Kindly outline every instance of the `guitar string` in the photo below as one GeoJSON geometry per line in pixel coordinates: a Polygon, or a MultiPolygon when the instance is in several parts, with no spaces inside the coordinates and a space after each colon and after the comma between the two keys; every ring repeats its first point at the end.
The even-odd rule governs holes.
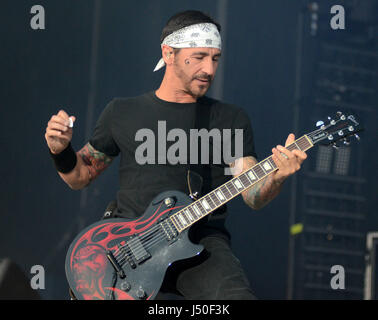
{"type": "MultiPolygon", "coordinates": [[[[162,240],[166,239],[165,235],[163,234],[159,234],[158,237],[155,238],[151,241],[144,247],[140,249],[138,249],[134,251],[134,255],[136,255],[136,256],[141,253],[145,250],[147,249],[151,249],[153,245],[154,245],[161,241],[162,240]]],[[[116,258],[119,264],[123,264],[127,259],[127,256],[124,257],[119,260],[118,261],[119,256],[116,258]]]]}
{"type": "MultiPolygon", "coordinates": [[[[151,244],[155,244],[156,240],[159,241],[166,238],[166,236],[163,232],[163,230],[160,225],[161,224],[158,224],[152,228],[145,235],[144,233],[141,239],[142,244],[146,247],[150,246],[151,244]],[[162,236],[155,239],[153,233],[155,233],[158,231],[162,232],[158,235],[162,236]],[[151,237],[151,239],[147,240],[146,241],[147,237],[151,237]]],[[[119,254],[120,253],[126,253],[124,252],[119,252],[123,249],[128,254],[132,254],[136,255],[144,251],[145,249],[144,247],[140,245],[141,244],[136,245],[136,249],[132,252],[129,247],[126,242],[126,244],[121,246],[115,250],[114,254],[115,256],[119,254]]],[[[206,214],[202,214],[204,215],[200,217],[202,217],[206,214]]]]}
{"type": "MultiPolygon", "coordinates": [[[[145,247],[144,247],[139,244],[137,245],[135,250],[133,251],[130,250],[129,246],[126,248],[126,244],[120,247],[115,251],[114,255],[118,258],[119,258],[119,254],[126,253],[124,252],[119,252],[123,249],[125,250],[127,255],[133,254],[134,256],[139,254],[142,253],[147,247],[147,249],[151,247],[156,243],[165,238],[165,236],[161,228],[158,227],[161,225],[157,225],[150,230],[150,231],[143,235],[140,239],[142,243],[145,247]],[[162,232],[161,233],[157,238],[153,235],[158,231],[162,232]],[[149,241],[145,240],[149,237],[150,237],[149,241]]],[[[125,257],[120,260],[120,263],[123,263],[126,258],[127,257],[125,257]]],[[[294,144],[293,147],[295,147],[294,144]]]]}
{"type": "MultiPolygon", "coordinates": [[[[153,245],[161,240],[166,238],[166,236],[163,232],[163,230],[160,225],[160,223],[152,228],[145,234],[143,234],[141,241],[144,246],[139,245],[141,244],[136,245],[136,248],[133,252],[126,243],[125,245],[119,247],[114,253],[117,259],[118,257],[119,259],[119,253],[120,255],[125,253],[129,255],[137,255],[144,251],[146,247],[147,249],[153,245]],[[156,238],[154,234],[154,233],[158,232],[159,230],[160,232],[156,238]],[[120,250],[124,251],[126,252],[120,252],[122,251],[120,250]],[[146,238],[150,237],[150,239],[146,238]]],[[[127,258],[126,257],[125,257],[119,261],[123,261],[127,258]]]]}
{"type": "MultiPolygon", "coordinates": [[[[120,254],[128,254],[126,255],[132,254],[137,255],[141,253],[145,250],[150,248],[157,243],[166,238],[166,237],[162,231],[160,224],[153,227],[149,231],[139,238],[142,244],[142,246],[139,244],[137,245],[135,250],[132,252],[128,245],[126,249],[126,244],[117,248],[114,253],[115,256],[118,260],[120,254]],[[162,232],[158,234],[158,237],[154,237],[154,233],[158,232],[158,231],[162,232]],[[151,238],[148,241],[147,238],[151,238]]],[[[287,147],[290,150],[296,148],[295,143],[296,143],[301,150],[302,142],[298,140],[300,140],[299,138],[296,142],[287,147]]],[[[126,256],[119,261],[122,263],[126,260],[126,256]]],[[[311,136],[317,132],[321,130],[320,129],[315,132],[311,133],[311,136]]]]}
{"type": "MultiPolygon", "coordinates": [[[[162,235],[162,239],[166,237],[159,223],[157,225],[153,227],[146,233],[141,237],[139,239],[144,246],[149,247],[150,243],[154,242],[156,238],[153,237],[157,234],[155,233],[159,231],[162,232],[158,235],[162,235]]],[[[126,242],[126,244],[118,247],[113,254],[115,256],[126,253],[126,254],[131,255],[133,254],[136,255],[144,251],[144,247],[139,244],[136,244],[136,249],[132,252],[126,242]]],[[[120,256],[116,257],[117,258],[120,256]]]]}
{"type": "MultiPolygon", "coordinates": [[[[145,244],[148,244],[148,241],[146,241],[148,237],[153,237],[153,234],[160,230],[160,225],[158,224],[150,229],[147,233],[140,237],[139,240],[145,244]]],[[[131,251],[126,241],[126,244],[122,245],[117,248],[113,254],[114,255],[116,255],[119,254],[123,249],[122,254],[124,250],[128,252],[126,253],[130,253],[131,251]]],[[[134,239],[131,239],[128,241],[132,241],[134,239]]]]}
{"type": "MultiPolygon", "coordinates": [[[[137,236],[140,238],[138,239],[142,241],[156,231],[159,230],[160,224],[158,224],[154,226],[149,230],[145,233],[144,232],[141,236],[137,236]]],[[[119,250],[127,246],[126,245],[126,244],[117,248],[113,254],[115,254],[119,252],[119,250]]],[[[131,241],[132,241],[132,239],[128,240],[131,241]]]]}
{"type": "MultiPolygon", "coordinates": [[[[146,239],[153,236],[152,234],[157,231],[162,231],[160,224],[157,224],[139,238],[144,245],[148,245],[149,244],[148,240],[146,243],[146,239]]],[[[122,249],[126,250],[129,255],[131,252],[127,245],[127,242],[126,244],[118,247],[113,254],[114,255],[115,255],[119,254],[122,249]]],[[[207,213],[203,213],[203,215],[199,218],[202,218],[207,213]]],[[[143,247],[139,250],[143,251],[143,247]]],[[[162,233],[164,237],[166,236],[162,233]]],[[[172,222],[173,226],[175,225],[172,222]]],[[[199,220],[198,216],[197,219],[199,220]]],[[[177,229],[176,227],[173,228],[177,229]]]]}

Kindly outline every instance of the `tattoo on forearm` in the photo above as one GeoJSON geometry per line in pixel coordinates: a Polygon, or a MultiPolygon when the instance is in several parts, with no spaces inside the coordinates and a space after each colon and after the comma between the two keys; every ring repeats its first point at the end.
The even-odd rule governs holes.
{"type": "Polygon", "coordinates": [[[276,197],[279,193],[281,189],[282,183],[274,182],[270,175],[260,182],[256,184],[246,191],[246,195],[244,198],[247,204],[254,209],[259,209],[263,207],[276,197]]]}
{"type": "Polygon", "coordinates": [[[90,180],[94,179],[96,177],[105,169],[109,166],[113,159],[105,154],[96,150],[88,143],[79,151],[79,154],[83,161],[87,166],[89,174],[90,180]]]}

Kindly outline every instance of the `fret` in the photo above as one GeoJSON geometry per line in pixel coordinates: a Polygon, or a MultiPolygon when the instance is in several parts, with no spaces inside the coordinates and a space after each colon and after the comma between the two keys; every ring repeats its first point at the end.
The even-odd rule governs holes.
{"type": "Polygon", "coordinates": [[[292,151],[296,149],[297,149],[295,142],[294,143],[286,147],[286,149],[290,150],[288,151],[292,151]]]}
{"type": "Polygon", "coordinates": [[[205,210],[207,211],[211,209],[209,203],[205,200],[207,199],[202,199],[204,200],[200,200],[201,203],[205,210]]]}
{"type": "Polygon", "coordinates": [[[301,137],[301,138],[297,140],[298,144],[300,144],[301,147],[300,150],[305,151],[311,147],[312,145],[306,136],[305,136],[301,137]]]}
{"type": "Polygon", "coordinates": [[[197,203],[196,202],[197,207],[199,210],[201,214],[201,216],[205,216],[203,215],[207,214],[207,212],[203,207],[201,202],[200,201],[199,199],[197,203]]]}
{"type": "Polygon", "coordinates": [[[257,180],[256,175],[254,173],[252,169],[249,169],[247,172],[247,176],[251,181],[253,183],[257,180]]]}
{"type": "Polygon", "coordinates": [[[311,140],[310,142],[310,140],[307,135],[303,136],[303,143],[305,147],[306,148],[302,150],[307,150],[311,148],[312,146],[313,148],[313,144],[311,140]]]}
{"type": "Polygon", "coordinates": [[[183,226],[185,227],[187,224],[186,220],[184,218],[181,213],[178,213],[177,216],[183,226]]]}
{"type": "MultiPolygon", "coordinates": [[[[180,211],[169,218],[170,224],[167,225],[172,231],[176,230],[180,232],[204,216],[210,213],[258,181],[278,168],[273,160],[272,155],[236,177],[231,179],[219,187],[180,211]]],[[[296,149],[304,151],[312,147],[311,141],[305,135],[291,144],[291,145],[286,148],[291,151],[296,149]]]]}
{"type": "Polygon", "coordinates": [[[234,196],[238,193],[236,188],[234,186],[232,182],[231,181],[225,184],[226,186],[229,190],[232,196],[234,196]]]}
{"type": "Polygon", "coordinates": [[[226,199],[221,190],[219,188],[216,192],[216,194],[218,198],[218,200],[219,198],[221,202],[225,201],[226,199]]]}
{"type": "Polygon", "coordinates": [[[218,199],[215,192],[211,192],[210,195],[211,198],[214,203],[215,203],[216,207],[220,206],[221,204],[220,200],[218,199]]]}
{"type": "Polygon", "coordinates": [[[302,139],[304,138],[301,138],[296,141],[299,151],[300,150],[302,151],[305,150],[305,148],[303,142],[305,142],[307,141],[302,139]]]}
{"type": "Polygon", "coordinates": [[[251,183],[248,178],[246,174],[243,174],[239,176],[239,179],[242,183],[244,187],[245,188],[249,187],[251,184],[251,183]]]}
{"type": "Polygon", "coordinates": [[[255,165],[252,169],[257,177],[260,179],[264,177],[265,175],[264,171],[263,170],[259,164],[255,165]]]}
{"type": "Polygon", "coordinates": [[[228,189],[226,185],[222,185],[220,189],[225,196],[227,200],[231,198],[232,196],[228,189]]]}
{"type": "Polygon", "coordinates": [[[243,190],[243,186],[242,184],[238,178],[234,178],[233,181],[234,186],[236,186],[236,187],[238,191],[239,192],[242,188],[243,190]]]}
{"type": "Polygon", "coordinates": [[[174,220],[175,221],[177,225],[180,230],[184,228],[184,226],[180,221],[180,219],[179,219],[177,214],[173,216],[174,220]]]}
{"type": "Polygon", "coordinates": [[[270,163],[273,169],[276,169],[277,167],[271,156],[268,158],[268,160],[270,163]]]}
{"type": "Polygon", "coordinates": [[[265,170],[262,165],[259,164],[260,167],[265,177],[266,173],[267,174],[265,170]]]}
{"type": "Polygon", "coordinates": [[[262,163],[262,167],[266,173],[268,173],[272,171],[273,169],[270,163],[269,162],[268,158],[267,160],[263,161],[262,163]]]}
{"type": "Polygon", "coordinates": [[[181,215],[184,219],[187,224],[190,224],[190,220],[187,216],[184,210],[183,212],[182,210],[181,215]]]}
{"type": "Polygon", "coordinates": [[[195,220],[198,220],[199,216],[198,217],[195,211],[192,207],[193,206],[188,206],[188,210],[195,220]]]}
{"type": "Polygon", "coordinates": [[[171,221],[174,225],[177,230],[181,230],[181,228],[177,222],[176,219],[175,215],[174,215],[170,217],[171,221]]]}
{"type": "Polygon", "coordinates": [[[198,217],[202,217],[203,215],[196,204],[194,204],[192,205],[194,210],[196,213],[198,217]]]}
{"type": "Polygon", "coordinates": [[[212,199],[211,198],[209,194],[205,197],[205,198],[211,209],[217,208],[216,207],[216,206],[212,199]]]}
{"type": "Polygon", "coordinates": [[[192,215],[189,211],[188,209],[184,209],[185,215],[189,218],[190,222],[193,222],[195,220],[192,215]]]}

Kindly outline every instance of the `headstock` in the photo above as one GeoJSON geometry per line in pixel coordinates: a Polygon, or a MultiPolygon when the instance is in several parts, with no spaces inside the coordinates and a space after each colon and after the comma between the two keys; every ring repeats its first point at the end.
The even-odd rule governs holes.
{"type": "Polygon", "coordinates": [[[314,145],[320,143],[326,145],[331,145],[337,148],[339,147],[338,143],[342,143],[344,146],[348,146],[350,143],[350,137],[354,137],[358,140],[360,140],[358,133],[363,130],[359,122],[353,114],[346,115],[339,111],[335,115],[334,119],[328,117],[326,123],[323,121],[318,121],[316,126],[320,128],[306,135],[311,140],[314,145]]]}

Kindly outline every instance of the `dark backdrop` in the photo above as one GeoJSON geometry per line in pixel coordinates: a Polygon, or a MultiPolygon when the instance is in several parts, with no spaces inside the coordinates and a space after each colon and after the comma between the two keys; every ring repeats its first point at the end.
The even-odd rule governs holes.
{"type": "MultiPolygon", "coordinates": [[[[164,73],[152,71],[160,56],[159,40],[161,30],[168,18],[178,11],[186,9],[200,9],[218,18],[220,1],[161,1],[131,1],[113,0],[100,2],[99,16],[94,15],[96,1],[2,1],[1,22],[2,27],[0,68],[1,72],[1,164],[0,257],[9,257],[22,268],[30,279],[30,267],[37,264],[45,266],[46,276],[46,289],[40,292],[45,299],[68,299],[64,271],[64,260],[68,245],[77,232],[100,217],[109,201],[113,199],[118,186],[117,161],[85,191],[71,191],[58,176],[49,157],[44,137],[45,128],[50,117],[61,108],[76,116],[73,145],[77,150],[85,144],[98,116],[108,101],[114,97],[136,95],[157,88],[164,73]],[[36,4],[44,6],[46,15],[46,30],[32,30],[30,26],[30,8],[36,4]],[[98,21],[97,56],[93,54],[93,27],[98,21]]],[[[223,68],[224,75],[222,99],[245,108],[250,116],[254,130],[256,147],[260,159],[270,154],[272,146],[283,143],[293,127],[293,103],[295,75],[297,16],[301,1],[253,1],[227,1],[223,68]]],[[[238,199],[232,201],[228,226],[232,234],[235,252],[242,262],[257,296],[262,299],[285,299],[288,247],[290,179],[279,197],[259,212],[253,212],[238,199]]]]}

